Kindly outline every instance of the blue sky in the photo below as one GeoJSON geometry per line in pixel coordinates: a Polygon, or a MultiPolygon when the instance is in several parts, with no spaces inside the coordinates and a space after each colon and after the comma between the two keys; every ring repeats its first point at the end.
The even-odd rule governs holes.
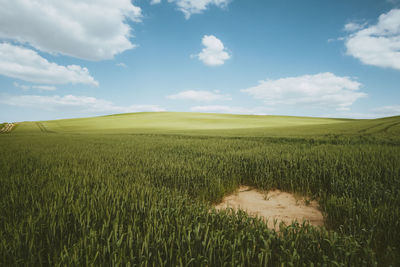
{"type": "Polygon", "coordinates": [[[46,120],[143,111],[184,111],[203,112],[364,118],[400,115],[400,1],[392,0],[305,1],[263,0],[136,0],[62,1],[40,0],[23,1],[16,0],[0,2],[0,121],[46,120]]]}

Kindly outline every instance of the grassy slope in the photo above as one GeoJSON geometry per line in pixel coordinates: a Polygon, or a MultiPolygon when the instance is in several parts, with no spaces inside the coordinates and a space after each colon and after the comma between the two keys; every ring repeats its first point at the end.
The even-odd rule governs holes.
{"type": "Polygon", "coordinates": [[[359,135],[392,136],[400,132],[400,116],[369,120],[360,120],[304,117],[240,115],[195,113],[182,113],[161,112],[157,113],[135,113],[86,118],[20,123],[15,133],[41,132],[62,133],[138,133],[170,133],[225,136],[273,136],[277,137],[304,136],[348,135],[359,135]]]}
{"type": "Polygon", "coordinates": [[[236,115],[224,114],[182,113],[160,112],[158,113],[140,113],[122,114],[106,116],[86,118],[57,120],[37,122],[25,122],[21,124],[20,131],[31,131],[48,129],[49,131],[62,132],[86,132],[105,131],[109,130],[126,132],[143,131],[182,131],[239,129],[267,129],[298,126],[329,124],[347,123],[353,120],[302,117],[272,116],[236,115]]]}

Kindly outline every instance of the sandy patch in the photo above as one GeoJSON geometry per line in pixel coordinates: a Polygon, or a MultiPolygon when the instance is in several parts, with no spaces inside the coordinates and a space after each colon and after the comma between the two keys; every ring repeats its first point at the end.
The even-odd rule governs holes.
{"type": "Polygon", "coordinates": [[[275,190],[263,193],[245,186],[241,186],[237,192],[224,198],[222,202],[214,208],[218,210],[229,208],[233,208],[234,210],[241,209],[253,216],[258,216],[268,220],[268,227],[272,229],[274,228],[274,219],[278,220],[274,230],[278,230],[280,222],[283,222],[288,225],[293,221],[303,222],[303,220],[309,221],[310,224],[317,226],[323,226],[323,217],[318,208],[318,203],[315,201],[309,201],[306,206],[304,199],[297,198],[292,194],[278,190],[275,190]]]}
{"type": "Polygon", "coordinates": [[[0,131],[0,133],[7,133],[11,132],[11,131],[15,125],[14,123],[6,123],[0,131]]]}

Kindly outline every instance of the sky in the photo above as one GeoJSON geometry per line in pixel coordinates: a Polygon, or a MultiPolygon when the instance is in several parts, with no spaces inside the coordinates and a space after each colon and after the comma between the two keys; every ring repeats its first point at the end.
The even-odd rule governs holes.
{"type": "Polygon", "coordinates": [[[63,1],[41,0],[0,0],[0,122],[62,119],[134,112],[161,111],[332,117],[349,118],[373,118],[400,115],[400,0],[215,0],[77,0],[63,1]]]}

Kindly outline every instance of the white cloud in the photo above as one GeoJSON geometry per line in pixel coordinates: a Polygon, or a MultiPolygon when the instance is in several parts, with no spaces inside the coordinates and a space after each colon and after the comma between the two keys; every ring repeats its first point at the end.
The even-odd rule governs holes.
{"type": "Polygon", "coordinates": [[[52,91],[56,90],[56,87],[54,86],[49,86],[40,85],[36,86],[32,86],[33,89],[37,89],[43,91],[52,91]]]}
{"type": "Polygon", "coordinates": [[[161,3],[161,0],[151,0],[151,2],[150,2],[152,5],[161,3]]]}
{"type": "Polygon", "coordinates": [[[332,114],[328,114],[321,116],[323,117],[338,118],[344,118],[365,119],[371,119],[387,117],[396,116],[400,116],[400,105],[393,105],[389,106],[384,106],[376,108],[373,109],[365,112],[341,112],[332,114]]]}
{"type": "Polygon", "coordinates": [[[118,63],[115,65],[123,68],[127,68],[127,65],[124,63],[118,63]]]}
{"type": "Polygon", "coordinates": [[[337,110],[348,110],[353,103],[358,99],[366,96],[365,93],[358,91],[361,86],[359,82],[355,81],[348,77],[338,77],[331,73],[327,72],[314,75],[307,75],[295,77],[281,78],[282,79],[260,81],[257,86],[241,90],[241,91],[249,94],[255,98],[263,100],[266,105],[273,106],[282,105],[327,108],[334,108],[337,110]]]}
{"type": "Polygon", "coordinates": [[[217,38],[213,35],[205,35],[202,39],[202,43],[204,47],[200,53],[196,55],[194,55],[205,64],[209,66],[214,66],[223,65],[226,60],[230,59],[231,55],[227,52],[222,42],[217,38]]]}
{"type": "Polygon", "coordinates": [[[231,0],[168,0],[168,2],[177,4],[178,10],[179,10],[183,13],[186,19],[189,19],[191,15],[195,14],[199,14],[206,10],[209,6],[213,5],[217,7],[223,8],[227,6],[231,0]]]}
{"type": "Polygon", "coordinates": [[[360,24],[352,22],[345,24],[344,29],[345,31],[352,32],[362,29],[365,25],[366,24],[360,24]]]}
{"type": "Polygon", "coordinates": [[[262,115],[265,115],[274,110],[272,108],[258,107],[253,108],[249,108],[237,106],[215,105],[208,105],[206,106],[197,106],[191,107],[190,111],[196,112],[217,113],[238,114],[262,115]]]}
{"type": "Polygon", "coordinates": [[[383,106],[371,109],[364,112],[345,112],[347,111],[330,114],[326,114],[321,117],[340,118],[344,118],[365,119],[371,119],[387,117],[396,116],[400,116],[400,105],[386,105],[388,106],[383,106]]]}
{"type": "Polygon", "coordinates": [[[209,102],[219,100],[232,100],[232,98],[228,95],[219,94],[218,92],[203,91],[187,90],[189,91],[184,91],[180,92],[177,94],[167,96],[167,98],[176,100],[187,100],[202,101],[209,102]]]}
{"type": "Polygon", "coordinates": [[[21,89],[26,91],[27,90],[31,89],[31,86],[27,85],[23,85],[16,82],[13,83],[16,88],[21,88],[21,89]]]}
{"type": "Polygon", "coordinates": [[[78,96],[70,95],[60,96],[56,95],[52,96],[28,95],[11,96],[3,95],[1,98],[0,103],[13,106],[26,107],[30,107],[50,111],[61,111],[59,110],[81,113],[122,113],[148,111],[164,111],[166,110],[157,105],[141,105],[119,106],[109,101],[95,98],[96,97],[78,96]]]}
{"type": "Polygon", "coordinates": [[[0,43],[0,75],[4,75],[10,77],[15,78],[34,83],[55,84],[65,84],[70,83],[75,84],[79,83],[97,86],[98,82],[90,75],[87,68],[75,65],[62,66],[48,61],[33,50],[5,43],[0,43]]]}
{"type": "Polygon", "coordinates": [[[16,82],[14,82],[14,86],[18,88],[20,88],[24,90],[28,90],[32,88],[33,89],[37,89],[41,91],[53,91],[57,89],[55,86],[41,85],[32,85],[34,86],[26,85],[22,85],[16,82]]]}
{"type": "Polygon", "coordinates": [[[130,42],[131,30],[127,20],[139,22],[141,17],[141,9],[133,5],[130,0],[72,0],[64,1],[42,0],[18,0],[6,1],[2,0],[0,4],[0,39],[11,39],[23,43],[27,43],[39,50],[50,53],[58,53],[84,59],[95,60],[111,59],[115,55],[136,46],[130,42]]]}
{"type": "Polygon", "coordinates": [[[371,25],[358,30],[348,36],[345,43],[348,54],[358,59],[365,64],[383,67],[388,67],[400,70],[400,9],[393,9],[385,14],[380,15],[377,25],[371,25]]]}
{"type": "Polygon", "coordinates": [[[396,116],[400,115],[400,105],[391,105],[389,106],[385,106],[373,109],[373,111],[381,116],[386,116],[384,117],[391,116],[396,116]]]}

